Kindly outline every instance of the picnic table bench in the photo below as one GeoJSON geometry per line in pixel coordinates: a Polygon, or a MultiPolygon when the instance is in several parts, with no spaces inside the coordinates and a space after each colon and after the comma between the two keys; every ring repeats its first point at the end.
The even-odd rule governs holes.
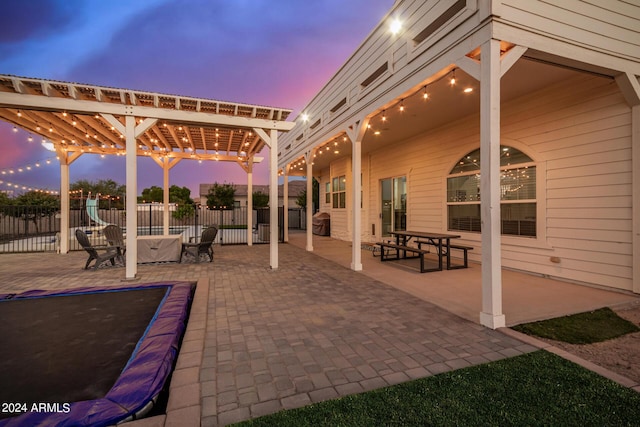
{"type": "Polygon", "coordinates": [[[385,242],[379,242],[375,244],[380,246],[381,249],[380,254],[381,262],[391,260],[396,260],[410,258],[406,256],[406,252],[410,252],[416,254],[413,258],[420,258],[420,272],[422,273],[430,271],[435,271],[435,269],[425,269],[424,260],[424,255],[430,251],[419,248],[385,242]],[[387,248],[395,250],[395,256],[390,256],[391,251],[386,251],[387,248]],[[401,258],[400,254],[401,251],[403,253],[401,258]]]}

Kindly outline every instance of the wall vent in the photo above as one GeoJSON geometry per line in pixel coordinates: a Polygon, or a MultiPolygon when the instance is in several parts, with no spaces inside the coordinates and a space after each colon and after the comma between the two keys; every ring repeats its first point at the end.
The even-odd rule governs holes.
{"type": "Polygon", "coordinates": [[[347,101],[345,97],[333,107],[330,111],[331,113],[335,113],[336,112],[345,105],[347,101]]]}
{"type": "Polygon", "coordinates": [[[368,77],[361,83],[362,88],[366,88],[369,85],[388,70],[388,62],[386,62],[376,70],[368,77]]]}
{"type": "Polygon", "coordinates": [[[453,17],[462,10],[466,7],[466,0],[458,0],[450,7],[443,13],[432,22],[413,39],[416,46],[426,39],[453,17]]]}

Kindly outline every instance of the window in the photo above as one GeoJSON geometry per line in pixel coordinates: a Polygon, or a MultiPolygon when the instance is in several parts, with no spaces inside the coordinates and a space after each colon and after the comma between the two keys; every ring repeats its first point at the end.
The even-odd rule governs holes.
{"type": "Polygon", "coordinates": [[[325,187],[325,203],[330,204],[331,202],[331,191],[330,182],[326,182],[325,187]]]}
{"type": "Polygon", "coordinates": [[[343,175],[338,177],[334,177],[332,181],[332,198],[333,202],[332,207],[335,208],[346,208],[346,177],[347,176],[343,175]]]}
{"type": "MultiPolygon", "coordinates": [[[[528,236],[536,237],[537,204],[536,199],[536,166],[532,159],[520,151],[511,147],[501,146],[501,172],[500,176],[501,206],[501,232],[505,235],[528,236]]],[[[480,150],[478,149],[463,157],[451,171],[447,181],[448,230],[481,232],[480,199],[480,150]]]]}

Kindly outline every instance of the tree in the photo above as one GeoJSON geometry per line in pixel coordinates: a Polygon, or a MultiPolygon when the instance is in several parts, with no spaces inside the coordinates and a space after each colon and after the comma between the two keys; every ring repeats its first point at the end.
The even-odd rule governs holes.
{"type": "Polygon", "coordinates": [[[156,186],[151,186],[153,187],[143,189],[141,194],[138,198],[138,202],[144,203],[153,202],[159,202],[157,203],[163,202],[163,188],[156,186]]]}
{"type": "MultiPolygon", "coordinates": [[[[195,202],[190,197],[190,189],[186,187],[180,187],[176,185],[172,185],[169,189],[169,203],[175,203],[177,206],[176,210],[172,213],[173,218],[178,219],[182,219],[188,217],[193,213],[195,208],[194,206],[195,202]]],[[[138,199],[141,202],[153,202],[162,203],[164,200],[164,191],[161,187],[153,186],[152,187],[143,189],[142,194],[138,199]]]]}
{"type": "Polygon", "coordinates": [[[28,221],[33,221],[36,228],[36,233],[39,233],[39,227],[38,220],[44,217],[48,217],[58,212],[60,208],[60,202],[59,198],[44,192],[36,191],[31,191],[21,195],[14,199],[13,204],[13,208],[7,211],[8,214],[17,218],[22,218],[25,222],[25,229],[28,221]]]}
{"type": "Polygon", "coordinates": [[[209,209],[232,209],[234,204],[235,189],[232,185],[228,184],[222,184],[214,183],[210,189],[207,195],[207,205],[209,209]]]}
{"type": "MultiPolygon", "coordinates": [[[[124,208],[124,202],[126,194],[126,186],[119,184],[111,179],[101,180],[94,182],[82,179],[77,181],[70,185],[70,191],[75,191],[73,198],[80,198],[80,195],[85,198],[90,194],[94,196],[94,197],[99,194],[102,200],[99,201],[99,205],[103,208],[110,207],[124,208]]],[[[82,202],[77,205],[82,207],[82,202]]]]}
{"type": "Polygon", "coordinates": [[[264,193],[260,191],[257,191],[253,193],[252,198],[253,207],[254,209],[267,207],[269,204],[269,195],[264,193]]]}

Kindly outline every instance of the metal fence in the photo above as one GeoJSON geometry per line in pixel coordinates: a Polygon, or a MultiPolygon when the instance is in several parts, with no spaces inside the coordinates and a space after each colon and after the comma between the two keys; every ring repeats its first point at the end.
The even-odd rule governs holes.
{"type": "MultiPolygon", "coordinates": [[[[59,247],[60,211],[51,212],[39,207],[29,206],[0,206],[0,253],[56,251],[59,247]]],[[[204,226],[215,225],[219,227],[217,243],[224,245],[247,244],[247,207],[239,207],[228,210],[210,210],[205,207],[198,207],[189,215],[183,218],[176,218],[170,211],[169,220],[169,229],[171,234],[199,235],[204,226]]],[[[70,209],[70,229],[82,228],[89,231],[101,229],[104,224],[115,224],[126,230],[126,211],[115,209],[99,209],[91,214],[84,209],[70,209]]],[[[159,235],[163,233],[163,221],[164,213],[160,205],[146,205],[137,207],[138,235],[159,235]]],[[[253,210],[251,238],[253,244],[269,243],[270,239],[270,219],[269,208],[253,210]]],[[[304,209],[289,209],[289,229],[306,229],[304,209]]],[[[280,206],[278,217],[279,226],[278,241],[284,241],[284,231],[283,227],[284,209],[280,206]]],[[[71,241],[70,249],[78,249],[73,231],[69,233],[71,241]]]]}

